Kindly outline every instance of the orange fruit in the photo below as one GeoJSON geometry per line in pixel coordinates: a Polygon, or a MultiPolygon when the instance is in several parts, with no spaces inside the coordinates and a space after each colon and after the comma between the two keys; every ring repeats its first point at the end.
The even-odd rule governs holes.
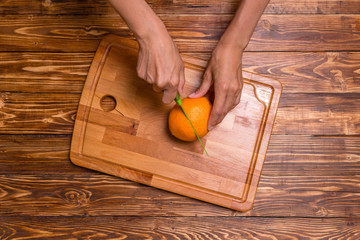
{"type": "MultiPolygon", "coordinates": [[[[212,105],[206,97],[202,97],[193,99],[189,98],[182,99],[182,105],[197,133],[200,138],[204,136],[208,133],[207,125],[211,110],[212,105]]],[[[190,124],[182,110],[180,106],[176,104],[171,111],[169,115],[168,121],[169,125],[169,129],[172,135],[181,140],[186,141],[193,141],[197,139],[197,138],[190,124]]]]}

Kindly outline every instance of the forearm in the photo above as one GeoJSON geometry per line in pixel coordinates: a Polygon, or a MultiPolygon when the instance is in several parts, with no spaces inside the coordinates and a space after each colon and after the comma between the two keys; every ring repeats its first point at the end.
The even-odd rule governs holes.
{"type": "Polygon", "coordinates": [[[110,2],[130,28],[134,34],[139,44],[138,61],[136,70],[139,77],[152,85],[154,91],[161,92],[163,96],[162,101],[167,104],[171,103],[176,96],[177,92],[181,93],[185,82],[184,69],[184,65],[180,55],[176,46],[166,29],[165,25],[144,0],[109,0],[110,2]]]}
{"type": "Polygon", "coordinates": [[[162,22],[150,7],[144,0],[108,0],[127,24],[130,29],[135,35],[136,38],[140,41],[155,35],[160,34],[167,34],[167,30],[162,22]]]}
{"type": "Polygon", "coordinates": [[[220,40],[220,42],[231,45],[241,50],[245,49],[261,16],[269,1],[270,0],[242,0],[239,5],[233,19],[224,33],[220,40]]]}

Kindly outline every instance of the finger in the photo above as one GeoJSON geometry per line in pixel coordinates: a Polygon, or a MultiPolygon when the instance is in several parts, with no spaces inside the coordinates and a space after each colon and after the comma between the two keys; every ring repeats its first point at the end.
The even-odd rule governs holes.
{"type": "Polygon", "coordinates": [[[185,82],[185,76],[184,67],[182,67],[179,74],[179,81],[178,90],[181,96],[182,92],[183,94],[183,89],[185,82]]]}
{"type": "Polygon", "coordinates": [[[157,86],[158,85],[153,84],[152,86],[154,91],[158,93],[162,92],[162,89],[157,86]]]}
{"type": "Polygon", "coordinates": [[[219,124],[228,113],[234,108],[236,99],[237,97],[237,95],[233,94],[229,92],[228,91],[225,102],[223,106],[222,118],[218,120],[220,121],[219,124]]]}
{"type": "MultiPolygon", "coordinates": [[[[226,116],[234,107],[237,96],[234,91],[230,90],[226,90],[228,91],[222,91],[222,94],[226,95],[224,96],[225,100],[220,104],[221,108],[221,110],[218,114],[217,118],[215,120],[214,126],[221,123],[226,116]]],[[[218,95],[215,95],[215,102],[216,100],[216,96],[218,95]]]]}
{"type": "Polygon", "coordinates": [[[240,102],[241,96],[241,91],[236,97],[235,101],[232,108],[233,110],[236,106],[237,108],[237,106],[240,102]]]}
{"type": "Polygon", "coordinates": [[[240,102],[242,93],[243,85],[242,74],[240,69],[239,73],[240,75],[239,88],[237,92],[235,97],[235,101],[233,105],[232,109],[236,107],[240,102]]]}
{"type": "Polygon", "coordinates": [[[148,60],[146,56],[141,52],[143,51],[139,51],[139,54],[137,64],[137,73],[138,77],[144,80],[146,79],[147,65],[148,60]]]}
{"type": "Polygon", "coordinates": [[[175,99],[177,92],[177,88],[171,88],[169,89],[165,89],[163,92],[163,97],[162,99],[163,103],[168,104],[169,104],[175,99]]]}
{"type": "Polygon", "coordinates": [[[236,81],[232,81],[231,85],[230,85],[228,90],[227,90],[225,103],[224,105],[224,109],[225,115],[233,109],[239,103],[241,95],[241,85],[240,83],[236,81]]]}
{"type": "Polygon", "coordinates": [[[223,112],[223,107],[226,99],[225,94],[224,92],[216,91],[215,93],[215,97],[213,106],[211,112],[208,123],[208,130],[211,131],[215,125],[216,125],[221,122],[221,121],[224,117],[225,116],[223,112]]]}
{"type": "Polygon", "coordinates": [[[154,68],[154,64],[152,62],[148,62],[145,66],[145,70],[146,70],[145,74],[145,78],[144,79],[147,83],[152,84],[154,84],[157,78],[158,78],[158,74],[155,67],[154,68]]]}
{"type": "Polygon", "coordinates": [[[180,76],[179,72],[174,72],[171,77],[170,81],[167,82],[167,84],[164,89],[163,97],[162,101],[166,104],[168,104],[172,102],[175,98],[179,87],[180,77],[180,76]]]}
{"type": "Polygon", "coordinates": [[[205,74],[204,74],[202,82],[199,88],[193,93],[188,96],[191,98],[198,98],[204,96],[208,91],[212,84],[212,79],[211,72],[208,70],[206,70],[205,74]]]}

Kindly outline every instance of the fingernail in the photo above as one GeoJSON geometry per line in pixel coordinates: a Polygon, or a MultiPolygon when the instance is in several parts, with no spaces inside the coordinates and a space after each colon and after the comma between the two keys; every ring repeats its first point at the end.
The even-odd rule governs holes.
{"type": "Polygon", "coordinates": [[[195,93],[196,92],[192,93],[187,97],[191,97],[190,98],[195,96],[195,93]]]}
{"type": "Polygon", "coordinates": [[[211,131],[213,128],[213,126],[208,126],[208,130],[211,131]]]}

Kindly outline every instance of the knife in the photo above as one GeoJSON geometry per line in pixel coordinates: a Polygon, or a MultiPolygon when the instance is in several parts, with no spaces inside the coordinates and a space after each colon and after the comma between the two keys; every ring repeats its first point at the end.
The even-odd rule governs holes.
{"type": "Polygon", "coordinates": [[[209,156],[201,140],[192,124],[184,109],[182,105],[182,101],[179,93],[178,91],[175,99],[175,102],[179,105],[184,113],[192,128],[197,138],[204,150],[207,156],[209,156]]]}

